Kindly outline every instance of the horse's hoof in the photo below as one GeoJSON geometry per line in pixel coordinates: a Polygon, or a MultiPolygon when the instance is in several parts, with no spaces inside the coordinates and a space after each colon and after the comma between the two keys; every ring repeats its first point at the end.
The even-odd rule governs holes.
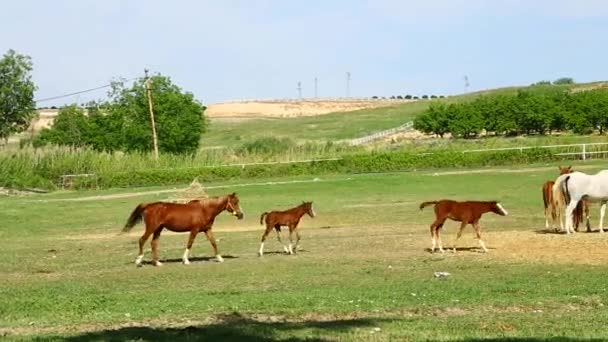
{"type": "Polygon", "coordinates": [[[190,261],[188,260],[183,260],[183,264],[186,265],[190,265],[190,261]]]}
{"type": "Polygon", "coordinates": [[[154,266],[159,267],[164,265],[160,262],[158,261],[157,261],[155,263],[154,261],[154,266]]]}
{"type": "Polygon", "coordinates": [[[224,262],[224,259],[220,256],[218,255],[216,258],[218,263],[219,261],[220,263],[224,262]]]}

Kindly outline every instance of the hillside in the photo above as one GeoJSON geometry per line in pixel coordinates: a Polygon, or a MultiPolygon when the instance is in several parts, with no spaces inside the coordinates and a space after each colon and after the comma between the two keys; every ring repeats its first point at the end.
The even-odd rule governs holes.
{"type": "MultiPolygon", "coordinates": [[[[249,101],[214,104],[207,107],[206,114],[210,121],[209,131],[202,136],[202,148],[211,148],[236,146],[263,136],[288,137],[299,142],[313,141],[317,142],[336,141],[356,138],[402,125],[427,108],[429,101],[353,99],[323,99],[319,100],[285,100],[249,101]]],[[[507,87],[470,93],[446,98],[441,101],[467,101],[480,95],[509,94],[528,87],[507,87]]],[[[57,110],[40,110],[40,117],[31,124],[34,132],[51,125],[57,110]]],[[[588,83],[554,87],[562,87],[575,92],[608,87],[606,82],[588,83]]],[[[420,137],[415,134],[411,137],[420,137]]]]}

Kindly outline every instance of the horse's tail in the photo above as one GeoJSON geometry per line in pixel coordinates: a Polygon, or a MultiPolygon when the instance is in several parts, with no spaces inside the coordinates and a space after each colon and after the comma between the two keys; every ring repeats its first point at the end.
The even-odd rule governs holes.
{"type": "Polygon", "coordinates": [[[426,207],[432,205],[434,205],[438,203],[438,201],[429,201],[421,203],[419,207],[421,209],[419,210],[423,210],[426,207]]]}
{"type": "Polygon", "coordinates": [[[552,194],[553,182],[548,182],[544,184],[542,189],[543,195],[544,208],[547,209],[551,203],[552,199],[551,196],[552,194]]]}
{"type": "Polygon", "coordinates": [[[142,215],[147,205],[148,204],[139,204],[133,211],[129,217],[123,229],[122,228],[122,232],[127,232],[131,230],[137,223],[141,221],[143,215],[142,215]]]}
{"type": "Polygon", "coordinates": [[[570,193],[568,187],[568,181],[570,178],[569,174],[568,176],[566,176],[563,182],[563,186],[562,191],[564,195],[565,203],[568,204],[570,203],[571,199],[570,193]]]}
{"type": "Polygon", "coordinates": [[[570,175],[560,175],[556,180],[553,185],[552,194],[553,205],[557,211],[558,215],[565,207],[569,202],[570,200],[570,195],[566,185],[566,181],[570,178],[570,175]]]}
{"type": "Polygon", "coordinates": [[[260,219],[260,224],[263,225],[264,217],[268,215],[268,212],[265,212],[261,214],[260,219]]]}

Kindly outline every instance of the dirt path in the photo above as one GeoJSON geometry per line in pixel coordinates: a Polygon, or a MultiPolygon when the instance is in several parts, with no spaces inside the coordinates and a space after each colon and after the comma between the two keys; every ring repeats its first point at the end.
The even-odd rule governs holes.
{"type": "MultiPolygon", "coordinates": [[[[177,189],[173,189],[155,190],[114,194],[66,198],[54,199],[32,200],[38,202],[54,202],[97,201],[144,196],[180,192],[185,191],[189,188],[181,188],[177,189]]],[[[352,180],[352,178],[348,178],[323,180],[318,178],[316,178],[309,180],[296,180],[288,181],[268,182],[246,183],[232,184],[209,186],[204,187],[205,190],[216,189],[233,188],[255,186],[265,186],[280,185],[304,183],[323,182],[335,182],[352,180]]]]}

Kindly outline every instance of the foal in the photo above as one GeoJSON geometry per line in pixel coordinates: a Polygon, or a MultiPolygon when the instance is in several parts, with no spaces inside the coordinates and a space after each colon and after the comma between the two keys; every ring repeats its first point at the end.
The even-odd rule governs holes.
{"type": "Polygon", "coordinates": [[[453,248],[453,252],[456,253],[456,244],[467,224],[471,224],[475,230],[476,236],[484,252],[488,252],[484,243],[481,239],[479,221],[483,213],[492,212],[505,217],[508,213],[497,201],[471,201],[459,202],[451,200],[441,200],[435,201],[424,202],[420,204],[420,210],[433,204],[436,217],[435,221],[431,224],[430,229],[432,237],[432,244],[431,253],[433,253],[438,242],[439,246],[439,252],[444,252],[442,245],[440,234],[440,230],[448,218],[455,221],[461,222],[453,248]]]}
{"type": "Polygon", "coordinates": [[[259,252],[259,256],[263,256],[264,242],[266,238],[273,228],[276,230],[278,240],[283,246],[285,252],[289,254],[293,254],[297,252],[297,247],[300,240],[300,235],[297,227],[303,215],[308,214],[312,219],[316,215],[314,211],[312,202],[303,202],[301,205],[284,211],[278,211],[264,212],[260,218],[260,224],[264,224],[264,219],[265,217],[266,228],[262,236],[259,252]],[[282,243],[280,234],[281,226],[287,226],[289,229],[289,236],[290,242],[288,248],[282,243]],[[296,237],[296,242],[294,247],[292,248],[293,241],[292,236],[295,231],[296,237]]]}
{"type": "Polygon", "coordinates": [[[157,202],[139,205],[134,209],[122,231],[127,233],[143,218],[145,225],[145,231],[139,240],[139,254],[135,262],[136,266],[141,266],[143,258],[143,247],[149,236],[153,235],[151,244],[153,261],[154,266],[161,266],[158,255],[158,241],[163,228],[176,232],[190,232],[186,248],[182,259],[184,264],[191,264],[188,258],[195,238],[200,231],[204,232],[211,244],[218,262],[224,262],[218,251],[216,241],[211,230],[215,219],[221,212],[227,211],[241,220],[244,216],[239,206],[239,199],[235,193],[224,196],[201,200],[193,200],[185,204],[161,202],[157,202]]]}

